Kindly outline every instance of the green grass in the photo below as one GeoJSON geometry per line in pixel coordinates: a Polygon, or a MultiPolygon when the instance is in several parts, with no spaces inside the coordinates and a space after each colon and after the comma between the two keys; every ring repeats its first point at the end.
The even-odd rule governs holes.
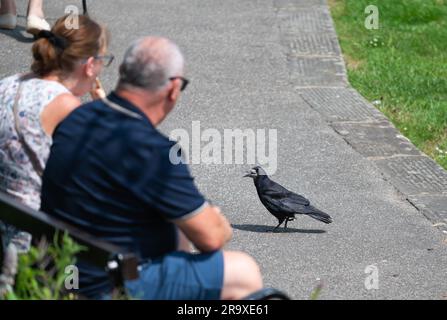
{"type": "Polygon", "coordinates": [[[447,0],[329,0],[338,35],[348,70],[350,84],[370,101],[382,100],[377,106],[396,126],[404,134],[420,149],[447,169],[447,0]],[[370,4],[378,6],[379,12],[379,30],[367,30],[363,24],[367,16],[363,11],[370,4]]]}

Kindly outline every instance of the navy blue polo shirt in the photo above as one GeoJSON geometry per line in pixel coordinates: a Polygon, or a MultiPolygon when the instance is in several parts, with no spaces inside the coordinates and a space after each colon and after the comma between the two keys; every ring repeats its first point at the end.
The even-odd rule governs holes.
{"type": "MultiPolygon", "coordinates": [[[[186,165],[170,163],[169,154],[174,143],[156,129],[142,112],[128,101],[113,93],[108,96],[109,100],[123,108],[117,111],[100,100],[88,103],[76,109],[57,127],[53,135],[53,142],[43,178],[41,210],[49,214],[63,220],[102,239],[137,253],[142,260],[161,256],[176,249],[178,239],[176,229],[172,221],[178,219],[184,219],[200,211],[206,203],[204,198],[198,190],[186,165]]],[[[111,285],[105,272],[81,261],[78,263],[80,274],[80,293],[90,296],[110,290],[111,285]]]]}

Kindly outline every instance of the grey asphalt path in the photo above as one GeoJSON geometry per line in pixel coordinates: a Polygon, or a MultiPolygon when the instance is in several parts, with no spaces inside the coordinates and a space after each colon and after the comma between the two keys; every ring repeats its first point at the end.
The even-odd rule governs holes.
{"type": "MultiPolygon", "coordinates": [[[[257,0],[235,1],[179,1],[131,0],[127,1],[91,1],[90,11],[94,17],[108,25],[112,34],[111,50],[119,61],[130,41],[140,36],[152,34],[167,36],[179,44],[187,59],[187,76],[192,80],[180,103],[161,128],[167,133],[179,128],[191,131],[192,121],[200,121],[202,130],[215,127],[222,134],[224,129],[276,129],[278,138],[278,170],[271,178],[287,187],[306,196],[319,207],[330,213],[335,221],[329,226],[307,217],[300,217],[290,223],[288,232],[268,232],[277,222],[259,202],[252,181],[241,177],[251,165],[192,165],[192,171],[202,192],[220,207],[234,226],[234,236],[227,248],[249,252],[260,264],[266,286],[272,286],[285,291],[295,299],[308,299],[315,286],[322,281],[323,289],[319,299],[442,299],[447,293],[447,249],[446,236],[406,199],[405,195],[385,179],[379,166],[356,150],[334,129],[326,113],[320,111],[322,93],[305,90],[324,88],[348,88],[343,65],[337,57],[337,45],[331,37],[316,42],[325,41],[321,55],[325,61],[316,60],[304,65],[293,58],[290,50],[297,50],[295,56],[310,54],[309,60],[319,55],[299,51],[301,47],[292,44],[297,26],[324,39],[324,32],[318,29],[331,21],[316,22],[311,12],[315,4],[324,12],[324,1],[269,1],[257,0]],[[372,265],[378,268],[379,289],[365,289],[365,268],[372,265]],[[288,19],[286,14],[308,9],[309,15],[288,19]]],[[[22,41],[21,33],[14,33],[17,39],[2,32],[0,36],[0,76],[28,69],[30,44],[22,41]]],[[[61,15],[65,6],[73,1],[46,1],[48,16],[55,17],[61,15]]],[[[106,88],[112,89],[117,79],[116,64],[101,76],[106,88]]],[[[25,1],[18,1],[22,9],[25,1]]]]}

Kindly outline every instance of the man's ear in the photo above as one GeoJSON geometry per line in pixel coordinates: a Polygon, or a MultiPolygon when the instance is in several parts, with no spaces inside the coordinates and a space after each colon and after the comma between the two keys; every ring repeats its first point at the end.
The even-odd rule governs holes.
{"type": "Polygon", "coordinates": [[[173,79],[175,80],[171,80],[172,84],[172,86],[170,90],[169,91],[168,98],[173,101],[176,101],[178,98],[180,94],[181,90],[181,80],[179,79],[173,79]]]}
{"type": "Polygon", "coordinates": [[[90,77],[90,78],[95,76],[95,64],[94,66],[95,58],[93,57],[91,57],[87,59],[87,61],[84,65],[84,71],[87,76],[90,77]]]}

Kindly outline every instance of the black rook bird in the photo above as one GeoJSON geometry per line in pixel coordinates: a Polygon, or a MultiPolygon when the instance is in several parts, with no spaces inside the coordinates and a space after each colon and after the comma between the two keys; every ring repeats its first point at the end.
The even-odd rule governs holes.
{"type": "Polygon", "coordinates": [[[273,230],[277,228],[285,221],[285,228],[287,228],[287,222],[295,219],[295,214],[303,214],[328,224],[332,222],[332,218],[327,214],[310,205],[309,200],[302,196],[292,192],[283,187],[269,178],[264,170],[259,166],[255,166],[243,177],[249,177],[253,178],[256,189],[261,202],[271,214],[277,218],[279,223],[273,230]]]}

